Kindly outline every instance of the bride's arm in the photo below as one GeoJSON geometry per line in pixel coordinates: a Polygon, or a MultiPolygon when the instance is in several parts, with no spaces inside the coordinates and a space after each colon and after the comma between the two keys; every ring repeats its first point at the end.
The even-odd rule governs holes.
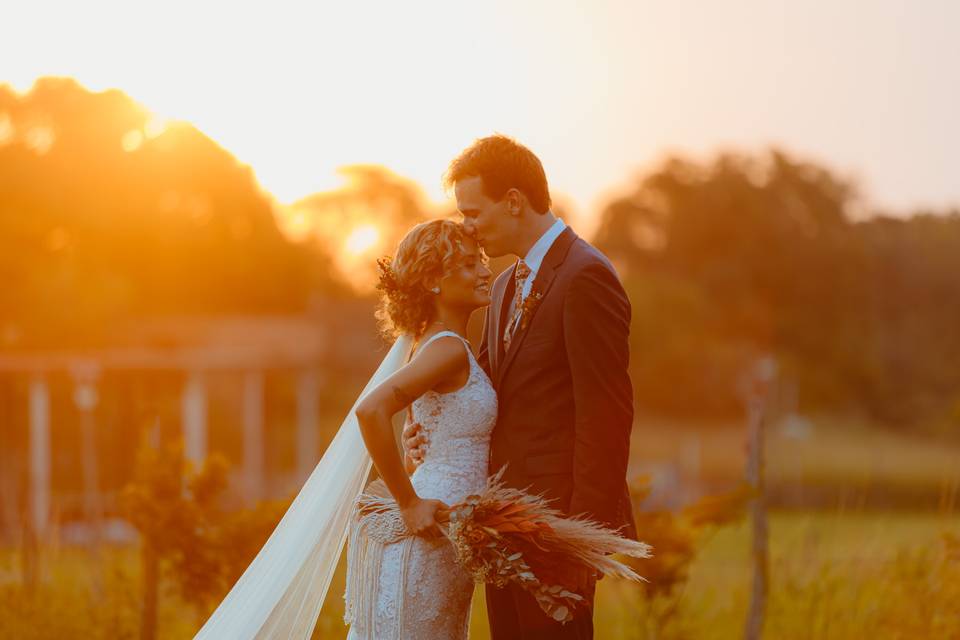
{"type": "Polygon", "coordinates": [[[412,459],[408,453],[404,450],[403,459],[404,468],[408,476],[412,475],[416,471],[417,467],[416,463],[412,459]]]}
{"type": "Polygon", "coordinates": [[[358,406],[356,412],[362,437],[380,476],[397,502],[408,528],[415,534],[439,535],[434,515],[438,507],[445,507],[441,501],[422,499],[416,494],[397,448],[391,420],[393,415],[405,408],[425,392],[443,383],[457,379],[470,366],[463,344],[458,338],[439,338],[425,348],[414,360],[391,376],[367,395],[358,406]]]}

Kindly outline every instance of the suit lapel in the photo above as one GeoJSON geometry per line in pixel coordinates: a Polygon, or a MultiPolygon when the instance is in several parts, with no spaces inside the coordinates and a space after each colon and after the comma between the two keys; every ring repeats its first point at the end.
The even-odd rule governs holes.
{"type": "Polygon", "coordinates": [[[506,321],[505,316],[509,303],[505,301],[512,299],[513,291],[514,273],[516,265],[506,270],[502,276],[495,281],[493,290],[491,315],[492,321],[488,337],[488,351],[491,362],[491,372],[494,379],[498,379],[498,372],[503,359],[503,331],[506,321]]]}
{"type": "MultiPolygon", "coordinates": [[[[531,308],[526,317],[521,319],[521,323],[514,334],[509,349],[504,355],[501,366],[497,367],[497,388],[499,388],[509,368],[516,356],[539,308],[546,296],[555,278],[557,270],[566,257],[570,248],[577,237],[569,226],[557,238],[546,255],[537,274],[531,289],[530,296],[539,295],[540,301],[531,308]]],[[[505,320],[501,319],[501,326],[505,325],[505,320]]],[[[502,328],[500,342],[502,346],[502,328]]],[[[513,278],[511,274],[511,283],[513,278]]]]}

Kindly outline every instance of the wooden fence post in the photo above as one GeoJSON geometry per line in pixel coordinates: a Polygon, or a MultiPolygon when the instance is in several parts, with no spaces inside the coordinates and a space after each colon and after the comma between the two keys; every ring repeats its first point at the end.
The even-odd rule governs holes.
{"type": "Polygon", "coordinates": [[[745,477],[755,493],[751,501],[752,539],[751,561],[752,565],[752,584],[750,604],[744,635],[745,640],[758,640],[762,637],[769,583],[769,554],[768,541],[769,537],[765,487],[764,428],[768,420],[770,391],[776,377],[776,361],[769,355],[755,360],[744,390],[748,426],[748,457],[745,477]]]}

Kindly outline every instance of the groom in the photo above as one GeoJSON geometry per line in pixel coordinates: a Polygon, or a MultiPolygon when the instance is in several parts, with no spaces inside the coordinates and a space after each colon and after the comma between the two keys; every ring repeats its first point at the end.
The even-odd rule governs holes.
{"type": "MultiPolygon", "coordinates": [[[[464,225],[491,257],[514,255],[521,259],[496,279],[487,311],[479,358],[498,394],[499,414],[491,439],[490,473],[506,465],[504,480],[509,485],[554,499],[553,505],[570,516],[583,513],[631,538],[637,538],[626,480],[634,397],[628,373],[630,304],[610,261],[550,212],[551,201],[542,164],[531,151],[508,137],[496,135],[478,140],[451,162],[445,181],[453,188],[464,225]]],[[[592,601],[597,576],[578,571],[571,579],[592,604],[564,626],[543,614],[534,598],[518,587],[485,589],[492,640],[556,638],[593,638],[592,601]]],[[[409,448],[420,441],[415,427],[406,429],[404,443],[409,448]]]]}

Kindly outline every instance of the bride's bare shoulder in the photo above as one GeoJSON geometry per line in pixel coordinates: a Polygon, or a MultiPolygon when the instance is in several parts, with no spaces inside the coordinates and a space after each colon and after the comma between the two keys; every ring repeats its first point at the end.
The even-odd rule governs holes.
{"type": "Polygon", "coordinates": [[[415,353],[409,365],[424,369],[433,369],[452,372],[469,366],[468,347],[462,339],[453,335],[442,335],[432,339],[415,353]]]}

